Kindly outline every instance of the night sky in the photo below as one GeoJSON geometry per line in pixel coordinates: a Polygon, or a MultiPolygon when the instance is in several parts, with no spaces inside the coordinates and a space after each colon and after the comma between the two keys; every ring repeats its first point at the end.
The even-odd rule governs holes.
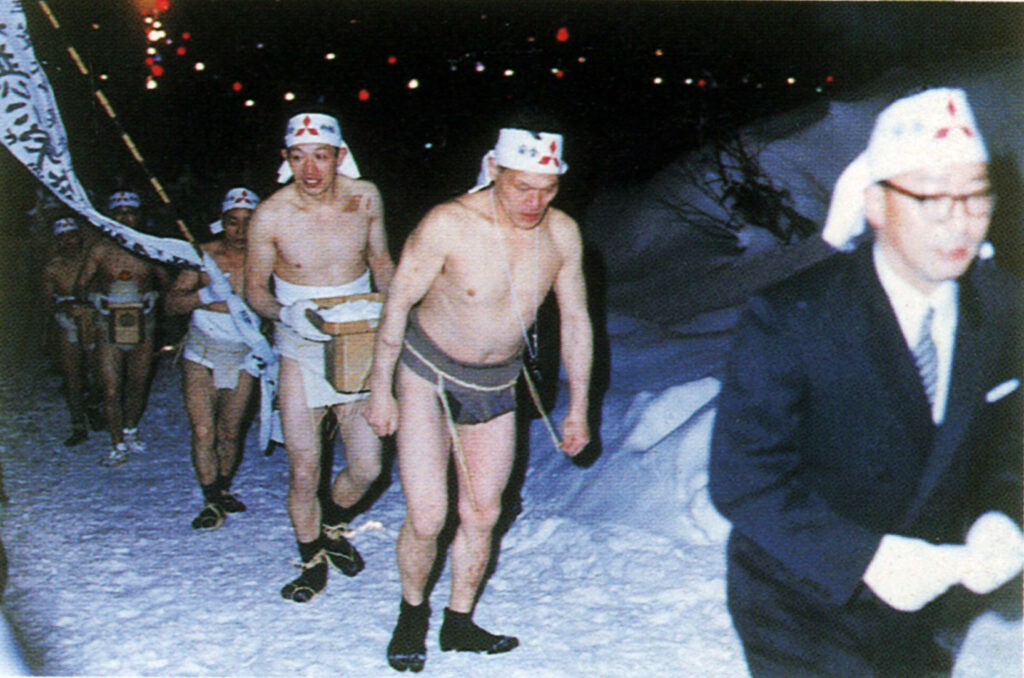
{"type": "MultiPolygon", "coordinates": [[[[198,184],[194,205],[176,207],[190,221],[213,212],[222,191],[241,181],[264,193],[273,189],[285,118],[311,104],[324,103],[339,111],[344,134],[365,176],[380,185],[393,229],[405,233],[430,206],[471,186],[479,161],[512,111],[527,106],[555,115],[564,129],[570,166],[559,201],[570,210],[581,210],[596,190],[610,182],[642,179],[700,139],[708,128],[722,129],[822,98],[851,96],[864,84],[898,63],[911,66],[987,49],[1022,49],[1024,5],[1017,3],[692,3],[644,1],[490,2],[291,0],[49,0],[62,29],[56,33],[34,0],[24,0],[36,52],[53,84],[69,136],[76,169],[85,186],[105,195],[119,178],[157,200],[90,91],[101,87],[158,178],[169,185],[188,169],[198,184]],[[65,51],[65,42],[75,46],[92,77],[82,77],[65,51]],[[146,17],[159,22],[166,35],[151,41],[146,17]]],[[[9,155],[0,168],[10,178],[16,175],[9,155]]]]}

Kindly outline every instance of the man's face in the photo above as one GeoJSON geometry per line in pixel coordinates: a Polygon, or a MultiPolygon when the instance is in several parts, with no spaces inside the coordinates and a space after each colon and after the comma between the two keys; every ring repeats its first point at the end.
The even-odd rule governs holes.
{"type": "Polygon", "coordinates": [[[348,151],[324,144],[298,144],[283,151],[283,155],[293,173],[295,182],[299,190],[311,196],[319,195],[330,189],[334,184],[338,165],[344,157],[343,153],[348,151]]]}
{"type": "Polygon", "coordinates": [[[517,228],[531,229],[538,225],[545,215],[549,205],[557,193],[559,182],[558,176],[553,174],[531,172],[509,169],[502,169],[495,172],[494,185],[495,196],[499,206],[517,228]]]}
{"type": "Polygon", "coordinates": [[[76,230],[67,231],[56,236],[56,248],[58,252],[65,256],[74,254],[81,250],[83,243],[82,237],[80,231],[76,230]]]}
{"type": "Polygon", "coordinates": [[[923,170],[901,174],[869,187],[866,196],[866,215],[876,234],[876,238],[888,261],[902,278],[927,295],[943,281],[956,279],[964,273],[975,258],[988,230],[993,202],[986,163],[972,163],[951,166],[940,170],[923,170]]]}
{"type": "Polygon", "coordinates": [[[120,223],[129,227],[135,227],[139,220],[140,215],[138,209],[130,206],[118,206],[111,213],[112,218],[120,223]]]}
{"type": "Polygon", "coordinates": [[[224,237],[225,241],[230,247],[240,250],[245,250],[247,242],[247,231],[252,211],[251,209],[238,207],[228,210],[222,214],[221,222],[224,230],[224,237]]]}

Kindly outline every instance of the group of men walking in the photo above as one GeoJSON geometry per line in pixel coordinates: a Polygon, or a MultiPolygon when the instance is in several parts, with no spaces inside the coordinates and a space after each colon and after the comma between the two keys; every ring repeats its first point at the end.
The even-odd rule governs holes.
{"type": "MultiPolygon", "coordinates": [[[[753,674],[759,676],[910,676],[948,673],[963,620],[955,588],[986,597],[1021,572],[1021,288],[987,260],[985,239],[994,206],[987,152],[963,92],[938,88],[899,100],[880,115],[867,149],[839,179],[824,236],[843,253],[752,300],[739,326],[723,379],[711,450],[710,491],[717,507],[734,524],[729,544],[729,607],[753,674]]],[[[562,136],[548,129],[502,128],[473,189],[429,211],[405,242],[397,267],[389,254],[381,195],[360,173],[334,116],[310,111],[288,120],[279,180],[286,184],[261,204],[246,188],[229,191],[222,208],[223,240],[203,246],[230,284],[201,271],[183,271],[165,296],[167,312],[192,315],[183,353],[183,386],[192,428],[192,458],[206,504],[193,525],[208,530],[245,507],[229,490],[240,447],[242,417],[257,374],[225,303],[240,296],[270,324],[280,362],[278,402],[289,469],[288,509],[302,563],[300,575],[281,589],[283,598],[303,604],[324,590],[331,567],[353,577],[364,563],[344,533],[381,468],[381,438],[394,434],[407,513],[396,544],[402,596],[386,659],[396,670],[423,670],[430,615],[428,583],[449,505],[448,476],[454,467],[459,523],[451,546],[452,586],[440,633],[440,649],[502,654],[518,646],[517,638],[486,631],[471,621],[515,454],[514,390],[526,358],[537,354],[534,326],[538,306],[552,290],[559,306],[562,360],[570,394],[559,447],[571,457],[587,446],[592,330],[587,312],[580,233],[574,220],[551,205],[565,170],[562,136]],[[377,291],[385,295],[367,380],[355,390],[339,390],[325,366],[325,319],[354,296],[377,291]],[[321,423],[331,409],[348,463],[321,493],[321,423]]],[[[112,448],[107,463],[121,463],[137,441],[139,375],[147,370],[152,343],[125,348],[104,331],[101,315],[129,297],[143,304],[163,285],[158,268],[102,240],[90,247],[77,275],[69,275],[74,228],[62,220],[48,280],[67,345],[95,345],[112,448]]],[[[84,435],[83,405],[69,396],[74,443],[84,435]]],[[[115,217],[131,225],[130,206],[138,198],[123,194],[111,202],[115,217]]]]}

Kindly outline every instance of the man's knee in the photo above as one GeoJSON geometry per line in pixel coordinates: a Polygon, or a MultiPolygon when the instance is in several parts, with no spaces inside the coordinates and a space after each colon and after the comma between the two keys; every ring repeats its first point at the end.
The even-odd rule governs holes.
{"type": "Polygon", "coordinates": [[[441,507],[431,507],[426,509],[412,510],[407,512],[405,524],[417,540],[424,541],[436,540],[444,526],[447,512],[441,507]]]}
{"type": "Polygon", "coordinates": [[[192,432],[193,440],[197,446],[206,447],[213,445],[215,432],[213,426],[206,422],[197,423],[193,421],[192,426],[192,432]]]}
{"type": "Polygon", "coordinates": [[[476,532],[490,532],[497,523],[501,512],[500,502],[474,502],[471,498],[460,499],[459,508],[460,525],[465,529],[476,532]]]}

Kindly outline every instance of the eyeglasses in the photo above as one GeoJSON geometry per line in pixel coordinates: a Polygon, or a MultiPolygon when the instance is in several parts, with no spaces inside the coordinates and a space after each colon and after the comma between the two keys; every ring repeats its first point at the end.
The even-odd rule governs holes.
{"type": "Polygon", "coordinates": [[[898,193],[916,200],[923,216],[930,220],[939,221],[946,221],[952,216],[954,204],[961,203],[967,215],[973,217],[985,217],[991,214],[995,201],[992,189],[985,189],[974,193],[961,195],[939,194],[917,194],[883,179],[880,184],[898,193]]]}

